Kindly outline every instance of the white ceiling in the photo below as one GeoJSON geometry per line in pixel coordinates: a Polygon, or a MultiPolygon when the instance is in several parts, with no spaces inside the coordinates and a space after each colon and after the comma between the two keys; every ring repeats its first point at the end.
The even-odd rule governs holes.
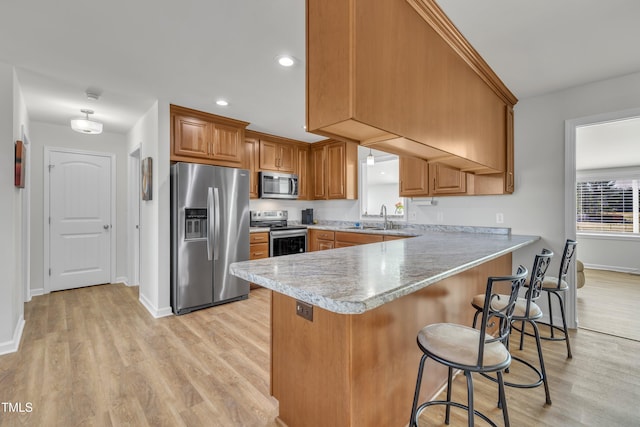
{"type": "MultiPolygon", "coordinates": [[[[304,131],[305,109],[304,57],[305,32],[304,0],[191,0],[180,2],[161,0],[111,1],[105,2],[68,0],[46,1],[3,0],[0,4],[0,61],[15,65],[31,120],[67,125],[84,108],[95,109],[95,118],[105,123],[105,131],[125,133],[157,99],[250,122],[252,129],[306,141],[323,139],[304,131]],[[291,69],[281,69],[275,62],[275,57],[283,53],[293,54],[300,61],[291,69]],[[99,102],[89,102],[83,94],[90,87],[102,93],[99,102]],[[218,97],[228,98],[230,105],[224,108],[214,105],[218,97]]],[[[637,53],[637,43],[640,38],[640,0],[438,0],[445,11],[519,99],[611,77],[640,71],[640,57],[637,53]]]]}
{"type": "Polygon", "coordinates": [[[576,170],[584,170],[623,167],[640,167],[640,117],[631,119],[621,120],[611,122],[579,127],[576,130],[576,170]]]}

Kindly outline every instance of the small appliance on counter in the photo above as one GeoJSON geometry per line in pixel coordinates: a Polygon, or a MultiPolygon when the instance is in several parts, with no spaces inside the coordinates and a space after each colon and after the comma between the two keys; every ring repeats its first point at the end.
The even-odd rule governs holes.
{"type": "Polygon", "coordinates": [[[301,211],[301,223],[304,224],[313,224],[313,209],[305,209],[301,211]]]}
{"type": "Polygon", "coordinates": [[[306,226],[292,225],[288,225],[288,211],[284,210],[276,210],[272,211],[250,211],[250,227],[266,227],[270,228],[270,246],[269,250],[270,256],[279,256],[306,252],[307,248],[307,231],[306,226]]]}

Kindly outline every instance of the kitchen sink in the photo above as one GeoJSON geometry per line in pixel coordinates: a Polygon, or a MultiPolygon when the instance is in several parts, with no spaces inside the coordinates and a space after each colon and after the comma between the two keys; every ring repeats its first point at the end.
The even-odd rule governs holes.
{"type": "Polygon", "coordinates": [[[345,227],[341,227],[344,229],[363,230],[371,230],[384,231],[386,230],[382,227],[372,226],[366,226],[362,227],[356,226],[349,226],[345,227]]]}

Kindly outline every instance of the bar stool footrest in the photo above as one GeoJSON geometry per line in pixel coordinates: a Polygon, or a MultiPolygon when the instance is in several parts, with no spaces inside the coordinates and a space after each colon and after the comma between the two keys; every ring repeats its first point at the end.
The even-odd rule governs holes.
{"type": "MultiPolygon", "coordinates": [[[[512,362],[517,361],[523,364],[528,367],[535,372],[538,377],[537,381],[530,383],[514,383],[504,380],[504,385],[507,386],[517,388],[534,388],[539,386],[543,384],[543,380],[544,378],[540,370],[527,361],[520,358],[512,355],[512,362]]],[[[484,377],[496,383],[498,379],[486,373],[479,373],[484,377]]]]}
{"type": "MultiPolygon", "coordinates": [[[[419,405],[416,411],[416,416],[415,420],[411,420],[411,422],[416,422],[421,414],[427,407],[432,406],[439,405],[452,406],[467,411],[469,410],[468,406],[458,402],[450,401],[438,400],[423,403],[419,405]]],[[[494,422],[481,412],[474,410],[474,415],[479,417],[493,427],[499,427],[494,422]]]]}

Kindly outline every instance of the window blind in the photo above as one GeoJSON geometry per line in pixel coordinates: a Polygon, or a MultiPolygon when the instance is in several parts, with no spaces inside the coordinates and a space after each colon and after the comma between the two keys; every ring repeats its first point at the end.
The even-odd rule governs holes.
{"type": "Polygon", "coordinates": [[[611,233],[639,233],[638,218],[640,192],[638,185],[639,179],[601,179],[597,180],[586,180],[577,182],[577,231],[611,233]]]}

